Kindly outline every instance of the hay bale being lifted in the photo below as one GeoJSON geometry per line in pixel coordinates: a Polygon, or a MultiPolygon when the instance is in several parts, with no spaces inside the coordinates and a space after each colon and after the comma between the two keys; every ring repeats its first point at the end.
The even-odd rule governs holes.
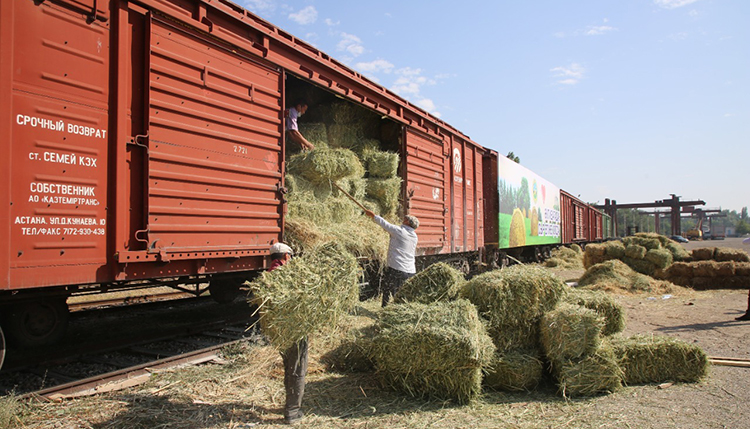
{"type": "Polygon", "coordinates": [[[326,243],[310,250],[273,271],[262,273],[251,282],[246,283],[253,293],[252,304],[257,305],[261,328],[272,344],[280,350],[285,350],[305,336],[322,328],[330,328],[358,302],[359,295],[358,276],[358,265],[355,258],[335,243],[326,243]]]}
{"type": "Polygon", "coordinates": [[[534,349],[517,349],[508,351],[499,351],[495,353],[490,368],[488,368],[484,377],[483,383],[486,387],[497,390],[514,391],[529,391],[537,387],[543,378],[545,373],[544,368],[544,363],[541,358],[539,351],[534,349]]]}
{"type": "Polygon", "coordinates": [[[708,358],[704,351],[699,347],[671,337],[643,335],[637,335],[628,338],[620,337],[614,337],[611,342],[619,364],[624,372],[624,383],[630,385],[634,384],[659,383],[668,381],[679,382],[698,382],[707,375],[708,367],[708,358]]]}
{"type": "Polygon", "coordinates": [[[395,389],[417,397],[431,397],[465,403],[477,397],[481,391],[482,370],[490,365],[495,348],[483,325],[474,306],[466,300],[428,304],[411,303],[390,305],[381,311],[377,324],[378,333],[373,340],[372,352],[377,372],[385,383],[395,389]]]}
{"type": "Polygon", "coordinates": [[[401,191],[401,178],[396,177],[385,179],[368,179],[366,191],[368,198],[377,202],[383,213],[375,213],[385,216],[395,213],[399,204],[399,198],[401,191]]]}
{"type": "Polygon", "coordinates": [[[405,282],[396,294],[394,298],[395,302],[417,302],[426,304],[438,301],[447,301],[455,299],[459,292],[461,286],[465,280],[463,274],[446,263],[439,262],[429,266],[429,267],[413,276],[405,282]]]}
{"type": "Polygon", "coordinates": [[[346,177],[362,177],[364,173],[364,169],[355,153],[347,149],[334,149],[322,147],[309,151],[305,151],[297,154],[289,158],[287,162],[287,171],[293,175],[304,178],[314,184],[326,183],[330,181],[336,181],[346,177]]]}

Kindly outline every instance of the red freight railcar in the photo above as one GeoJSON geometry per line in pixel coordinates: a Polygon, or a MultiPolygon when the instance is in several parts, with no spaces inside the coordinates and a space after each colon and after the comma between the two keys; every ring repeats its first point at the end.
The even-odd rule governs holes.
{"type": "Polygon", "coordinates": [[[595,242],[603,240],[603,224],[602,213],[590,205],[577,198],[562,189],[560,192],[561,228],[561,243],[565,244],[595,242]]]}
{"type": "Polygon", "coordinates": [[[282,238],[284,221],[283,186],[283,113],[285,101],[308,91],[320,91],[366,108],[397,132],[402,158],[404,206],[422,219],[419,252],[425,255],[465,255],[497,244],[497,196],[483,194],[496,189],[497,175],[486,167],[496,165],[497,153],[479,146],[457,130],[355,72],[320,51],[228,1],[170,0],[51,0],[43,2],[17,0],[0,2],[0,98],[0,135],[5,178],[0,197],[7,208],[0,215],[8,237],[0,251],[0,311],[30,344],[55,337],[66,314],[65,298],[78,289],[108,289],[169,279],[183,283],[211,281],[212,288],[234,285],[234,275],[264,268],[270,244],[282,238]],[[24,327],[24,320],[44,320],[43,329],[24,327]]]}

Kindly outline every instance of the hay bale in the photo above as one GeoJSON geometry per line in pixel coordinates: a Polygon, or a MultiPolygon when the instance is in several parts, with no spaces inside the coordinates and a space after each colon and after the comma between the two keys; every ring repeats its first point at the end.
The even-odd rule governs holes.
{"type": "Polygon", "coordinates": [[[301,134],[310,142],[316,147],[321,144],[328,145],[327,130],[325,124],[321,123],[300,123],[298,127],[301,134]]]}
{"type": "Polygon", "coordinates": [[[690,252],[689,252],[679,243],[671,241],[664,247],[672,253],[674,261],[683,261],[688,260],[691,256],[690,252]]]}
{"type": "Polygon", "coordinates": [[[465,280],[463,274],[446,263],[439,262],[431,265],[406,281],[396,294],[394,298],[395,302],[409,302],[430,303],[438,301],[443,301],[454,300],[457,296],[461,286],[465,280]]]}
{"type": "Polygon", "coordinates": [[[693,277],[690,283],[692,288],[696,290],[701,290],[714,289],[720,287],[720,281],[715,277],[693,277]]]}
{"type": "Polygon", "coordinates": [[[398,176],[387,179],[375,179],[371,178],[367,180],[366,194],[368,198],[378,203],[382,211],[380,215],[392,214],[396,212],[399,204],[399,199],[401,192],[401,180],[398,176]]]}
{"type": "Polygon", "coordinates": [[[718,262],[714,265],[715,273],[715,277],[731,277],[735,275],[735,266],[736,262],[718,262]]]}
{"type": "Polygon", "coordinates": [[[397,176],[400,158],[397,153],[374,150],[365,150],[362,155],[363,160],[367,171],[371,178],[380,178],[385,179],[397,176]]]}
{"type": "Polygon", "coordinates": [[[638,259],[632,258],[625,256],[621,260],[635,271],[639,273],[644,275],[651,276],[654,274],[656,267],[649,261],[642,259],[638,259]]]}
{"type": "Polygon", "coordinates": [[[692,250],[691,257],[693,261],[701,261],[712,260],[714,259],[714,255],[716,248],[712,247],[708,248],[700,248],[692,250]]]}
{"type": "Polygon", "coordinates": [[[607,249],[604,244],[590,244],[586,246],[583,257],[583,264],[586,269],[610,259],[607,255],[607,249]]]}
{"type": "Polygon", "coordinates": [[[330,147],[354,150],[361,147],[364,136],[362,128],[356,125],[342,124],[332,124],[327,127],[327,134],[330,147]]]}
{"type": "Polygon", "coordinates": [[[494,354],[490,368],[487,369],[483,380],[483,385],[491,389],[509,391],[529,391],[537,387],[543,378],[545,373],[544,368],[544,363],[541,358],[539,350],[534,349],[516,349],[505,351],[499,351],[494,354]]]}
{"type": "Polygon", "coordinates": [[[609,241],[604,244],[606,256],[610,259],[622,259],[625,255],[625,245],[622,241],[614,240],[613,241],[609,241]]]}
{"type": "Polygon", "coordinates": [[[611,347],[604,342],[594,353],[581,359],[553,362],[553,372],[557,379],[558,385],[558,392],[565,397],[580,397],[591,396],[601,393],[613,393],[622,387],[622,381],[623,373],[619,366],[615,355],[611,347]]]}
{"type": "Polygon", "coordinates": [[[663,249],[651,249],[646,252],[644,259],[650,262],[658,269],[662,269],[666,268],[673,263],[673,258],[672,254],[669,250],[663,249]]]}
{"type": "Polygon", "coordinates": [[[668,278],[685,277],[693,277],[693,266],[691,263],[681,262],[675,262],[668,268],[667,272],[668,278]]]}
{"type": "Polygon", "coordinates": [[[570,291],[565,299],[566,302],[585,307],[594,311],[604,319],[605,324],[602,330],[602,335],[608,336],[623,331],[625,327],[625,313],[624,308],[613,299],[608,293],[597,291],[575,288],[570,291]]]}
{"type": "MultiPolygon", "coordinates": [[[[349,177],[336,181],[336,184],[342,189],[357,200],[361,202],[366,197],[366,191],[367,179],[359,177],[349,177]]],[[[339,189],[334,186],[332,188],[332,195],[336,197],[346,197],[339,189]]]]}
{"type": "Polygon", "coordinates": [[[746,288],[750,288],[750,276],[745,275],[741,276],[736,274],[735,276],[724,279],[724,283],[726,287],[731,288],[740,288],[744,289],[746,288]]]}
{"type": "Polygon", "coordinates": [[[710,260],[699,260],[699,261],[691,263],[693,269],[693,273],[694,277],[716,277],[716,270],[717,262],[710,260]]]}
{"type": "Polygon", "coordinates": [[[551,252],[551,257],[544,262],[545,267],[558,267],[568,269],[578,269],[583,268],[583,254],[580,246],[574,245],[579,248],[577,251],[571,247],[559,247],[551,252]]]}
{"type": "Polygon", "coordinates": [[[548,270],[536,265],[515,265],[508,268],[488,272],[477,276],[466,282],[460,292],[460,296],[467,299],[477,306],[480,314],[488,323],[488,330],[499,349],[528,348],[538,347],[538,323],[542,315],[553,308],[565,294],[568,288],[563,281],[548,270]]]}
{"type": "Polygon", "coordinates": [[[543,315],[540,324],[540,341],[547,358],[553,361],[560,361],[580,358],[593,353],[601,344],[602,331],[605,324],[604,319],[592,310],[581,306],[568,303],[561,303],[555,309],[543,315]]]}
{"type": "Polygon", "coordinates": [[[321,147],[310,151],[305,151],[290,157],[287,163],[287,171],[296,176],[304,178],[314,184],[326,183],[330,181],[337,181],[346,177],[361,177],[364,173],[364,169],[361,164],[355,153],[347,149],[334,149],[321,147]]]}
{"type": "Polygon", "coordinates": [[[643,259],[647,253],[647,249],[645,247],[635,244],[628,244],[625,249],[625,256],[634,259],[643,259]]]}
{"type": "Polygon", "coordinates": [[[321,328],[334,326],[342,315],[347,313],[358,302],[359,294],[358,277],[359,273],[357,261],[351,254],[345,251],[337,243],[326,243],[292,259],[291,261],[271,272],[263,272],[251,282],[246,283],[252,291],[252,304],[257,305],[261,328],[272,344],[280,350],[285,350],[293,344],[307,335],[321,328]]]}
{"type": "Polygon", "coordinates": [[[640,232],[635,234],[636,237],[644,238],[654,240],[654,239],[658,241],[661,248],[665,248],[668,243],[672,241],[669,237],[660,234],[648,232],[640,232]]]}
{"type": "Polygon", "coordinates": [[[740,262],[742,263],[737,263],[735,266],[735,274],[738,276],[750,276],[750,263],[744,263],[740,262]]]}
{"type": "Polygon", "coordinates": [[[714,258],[716,261],[723,262],[727,261],[742,262],[750,262],[750,256],[747,252],[742,249],[735,249],[731,248],[717,247],[715,251],[714,258]]]}
{"type": "Polygon", "coordinates": [[[466,403],[477,397],[481,392],[482,371],[490,365],[495,348],[480,319],[474,306],[465,300],[428,304],[410,303],[389,305],[380,313],[377,324],[378,332],[373,341],[372,353],[377,372],[386,385],[413,396],[453,400],[460,403],[466,403]]]}
{"type": "Polygon", "coordinates": [[[708,359],[706,353],[699,347],[672,337],[644,335],[638,335],[626,338],[622,337],[612,339],[611,343],[619,364],[624,373],[623,383],[630,385],[634,384],[659,383],[668,381],[679,382],[697,382],[704,378],[708,371],[708,359]]]}

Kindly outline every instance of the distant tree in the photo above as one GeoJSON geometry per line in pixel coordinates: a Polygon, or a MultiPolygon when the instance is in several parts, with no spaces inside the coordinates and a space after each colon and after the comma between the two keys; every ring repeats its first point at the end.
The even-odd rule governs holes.
{"type": "Polygon", "coordinates": [[[748,221],[748,208],[746,207],[741,208],[740,219],[744,221],[748,221]]]}
{"type": "Polygon", "coordinates": [[[750,223],[744,220],[740,220],[737,225],[736,228],[736,232],[738,235],[742,235],[750,233],[750,223]]]}
{"type": "Polygon", "coordinates": [[[513,151],[511,151],[505,156],[509,159],[515,162],[520,164],[520,157],[516,156],[513,151]]]}

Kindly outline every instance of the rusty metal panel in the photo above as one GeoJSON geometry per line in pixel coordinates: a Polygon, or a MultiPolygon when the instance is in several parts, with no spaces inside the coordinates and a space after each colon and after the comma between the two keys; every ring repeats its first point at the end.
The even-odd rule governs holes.
{"type": "Polygon", "coordinates": [[[405,170],[406,192],[409,197],[408,212],[420,218],[419,237],[419,249],[423,252],[438,252],[446,246],[447,217],[445,184],[447,163],[443,151],[443,145],[441,141],[426,136],[411,129],[407,129],[405,133],[405,170]]]}
{"type": "Polygon", "coordinates": [[[464,174],[465,169],[464,165],[463,144],[455,140],[451,146],[451,166],[450,170],[451,174],[450,186],[451,194],[450,198],[451,204],[450,210],[451,216],[451,252],[461,252],[465,250],[466,246],[464,239],[465,209],[464,174]]]}
{"type": "Polygon", "coordinates": [[[148,226],[141,239],[147,241],[150,251],[170,255],[165,258],[196,257],[182,252],[201,251],[227,251],[212,257],[240,254],[245,250],[267,248],[269,244],[280,239],[282,228],[281,198],[282,158],[281,150],[282,126],[281,74],[228,51],[198,36],[154,19],[151,24],[149,77],[148,146],[148,226]]]}
{"type": "Polygon", "coordinates": [[[56,3],[38,5],[30,1],[13,2],[12,14],[3,14],[1,27],[12,28],[12,41],[3,39],[3,45],[12,44],[12,51],[2,61],[9,61],[12,68],[10,93],[2,94],[10,106],[10,116],[3,118],[3,135],[10,135],[11,157],[4,159],[11,178],[9,199],[10,215],[9,247],[11,256],[9,276],[2,276],[15,288],[72,282],[96,282],[98,268],[106,263],[107,181],[107,167],[109,128],[107,105],[109,56],[109,29],[98,21],[88,22],[84,14],[74,13],[56,3]],[[55,276],[43,275],[46,268],[54,268],[55,276]]]}
{"type": "Polygon", "coordinates": [[[475,204],[474,231],[474,241],[475,245],[474,250],[484,247],[484,233],[484,189],[483,156],[482,150],[477,147],[473,147],[474,157],[474,198],[475,204]]]}
{"type": "Polygon", "coordinates": [[[498,154],[492,150],[483,155],[482,164],[482,201],[483,213],[482,222],[484,226],[484,245],[499,247],[499,215],[500,211],[499,204],[498,179],[498,154]]]}

